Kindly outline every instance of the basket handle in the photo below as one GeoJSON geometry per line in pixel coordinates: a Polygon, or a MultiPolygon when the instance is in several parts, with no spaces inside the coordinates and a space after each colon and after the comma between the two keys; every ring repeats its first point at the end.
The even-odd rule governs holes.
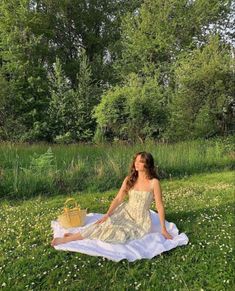
{"type": "MultiPolygon", "coordinates": [[[[75,199],[73,198],[69,198],[65,201],[64,205],[67,206],[67,203],[73,201],[75,205],[75,207],[78,207],[78,205],[75,199]]],[[[79,205],[79,207],[80,207],[80,206],[79,205]]]]}

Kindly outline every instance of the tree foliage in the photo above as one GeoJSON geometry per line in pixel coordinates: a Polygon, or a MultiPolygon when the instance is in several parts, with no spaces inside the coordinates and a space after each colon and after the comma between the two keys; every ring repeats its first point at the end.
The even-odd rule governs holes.
{"type": "Polygon", "coordinates": [[[234,84],[234,77],[232,69],[231,58],[226,47],[221,44],[218,37],[211,37],[209,43],[202,48],[193,50],[192,53],[182,56],[175,66],[175,76],[177,89],[170,107],[171,114],[170,125],[168,131],[172,139],[183,138],[208,137],[217,134],[224,134],[227,125],[231,123],[229,113],[229,109],[233,102],[234,84]]]}
{"type": "Polygon", "coordinates": [[[172,140],[219,134],[227,134],[233,131],[234,103],[232,96],[234,73],[231,63],[234,59],[233,37],[234,1],[230,0],[180,0],[90,0],[84,1],[68,0],[1,0],[0,5],[0,140],[29,141],[43,140],[59,142],[88,141],[99,138],[123,138],[127,139],[168,138],[172,140]]]}
{"type": "Polygon", "coordinates": [[[139,139],[142,141],[148,138],[152,138],[158,136],[164,129],[167,115],[166,108],[166,101],[161,87],[157,85],[156,78],[148,78],[143,80],[133,73],[129,76],[129,80],[121,86],[118,85],[102,96],[102,100],[96,108],[94,115],[96,118],[100,129],[102,129],[104,134],[109,133],[113,137],[117,137],[120,139],[128,139],[135,140],[139,139]]]}
{"type": "Polygon", "coordinates": [[[59,58],[56,59],[54,73],[50,78],[50,86],[51,98],[48,111],[48,131],[53,141],[59,142],[84,141],[91,139],[93,135],[95,126],[95,122],[91,115],[92,109],[95,103],[95,93],[94,86],[91,85],[91,77],[90,79],[91,72],[86,55],[84,50],[81,51],[80,69],[77,75],[78,83],[77,81],[78,86],[73,89],[71,83],[64,73],[59,58]]]}

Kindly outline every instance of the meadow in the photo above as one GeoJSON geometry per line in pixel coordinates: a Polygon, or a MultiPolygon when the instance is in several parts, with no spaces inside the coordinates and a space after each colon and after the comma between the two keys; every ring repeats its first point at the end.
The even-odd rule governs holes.
{"type": "MultiPolygon", "coordinates": [[[[1,229],[0,246],[0,289],[9,290],[154,290],[232,290],[234,286],[234,186],[234,155],[232,139],[220,140],[210,141],[194,141],[167,145],[150,143],[145,145],[125,146],[116,145],[90,146],[86,145],[54,146],[48,149],[48,145],[16,145],[4,144],[0,145],[1,173],[0,225],[1,229]],[[152,152],[158,164],[162,178],[161,182],[167,220],[175,223],[181,232],[186,233],[189,238],[189,244],[164,253],[149,260],[141,260],[131,263],[125,260],[116,263],[101,257],[95,257],[82,254],[55,250],[50,245],[52,234],[50,224],[61,211],[65,200],[68,196],[73,197],[90,212],[104,213],[118,190],[121,180],[126,175],[130,159],[135,152],[143,149],[152,152]]],[[[151,209],[156,210],[154,202],[151,209]]]]}
{"type": "Polygon", "coordinates": [[[40,195],[47,196],[70,193],[78,191],[99,192],[118,188],[127,174],[133,155],[137,152],[143,150],[151,152],[154,157],[159,174],[162,179],[182,178],[193,174],[200,173],[230,170],[234,168],[234,151],[235,137],[231,136],[223,139],[203,140],[188,141],[172,144],[165,144],[150,142],[143,144],[138,144],[130,145],[117,142],[116,144],[90,145],[61,145],[35,144],[33,145],[4,143],[0,145],[0,199],[5,197],[8,199],[18,200],[26,199],[40,195]]]}

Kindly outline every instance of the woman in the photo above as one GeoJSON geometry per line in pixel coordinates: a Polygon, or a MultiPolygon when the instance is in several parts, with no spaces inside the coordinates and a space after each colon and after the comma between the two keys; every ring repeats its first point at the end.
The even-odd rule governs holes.
{"type": "Polygon", "coordinates": [[[112,202],[106,214],[100,219],[94,223],[84,227],[80,232],[74,234],[70,233],[66,233],[63,238],[54,238],[51,243],[52,246],[76,240],[81,240],[85,238],[93,239],[97,239],[112,243],[124,243],[128,240],[138,239],[150,232],[151,228],[150,207],[154,198],[157,210],[159,214],[162,235],[167,239],[172,239],[172,237],[167,231],[165,224],[165,215],[159,179],[154,166],[154,160],[151,154],[143,151],[135,154],[130,170],[130,174],[125,178],[118,193],[112,202]],[[123,202],[124,198],[128,194],[129,198],[127,202],[123,202]]]}

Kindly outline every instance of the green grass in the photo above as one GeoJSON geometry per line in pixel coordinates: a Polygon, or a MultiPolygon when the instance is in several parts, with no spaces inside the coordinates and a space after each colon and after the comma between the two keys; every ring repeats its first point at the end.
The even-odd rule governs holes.
{"type": "MultiPolygon", "coordinates": [[[[166,219],[175,223],[181,232],[185,232],[189,238],[189,244],[161,254],[150,260],[146,259],[130,263],[126,260],[116,263],[100,257],[94,257],[83,254],[63,251],[57,251],[49,246],[53,235],[49,224],[60,212],[67,195],[58,194],[51,197],[39,196],[24,200],[16,200],[2,199],[0,217],[1,236],[0,241],[0,288],[6,290],[143,290],[232,290],[234,286],[234,253],[233,246],[234,236],[232,231],[234,227],[234,175],[232,171],[196,174],[182,179],[162,180],[162,188],[166,212],[166,219]]],[[[117,191],[117,189],[101,193],[93,192],[74,193],[72,196],[77,198],[82,207],[88,207],[89,212],[105,212],[117,191]]],[[[153,203],[152,209],[156,209],[153,203]]]]}
{"type": "Polygon", "coordinates": [[[197,173],[204,173],[234,169],[234,146],[235,136],[222,139],[189,141],[173,144],[157,144],[153,142],[148,142],[144,144],[127,145],[123,144],[105,145],[70,145],[66,146],[58,145],[51,146],[46,144],[37,144],[33,145],[17,144],[17,145],[6,143],[0,144],[0,199],[5,197],[14,199],[27,199],[34,196],[43,195],[48,196],[79,191],[104,192],[118,187],[126,175],[133,156],[137,151],[144,150],[152,153],[162,178],[170,178],[183,177],[197,173]],[[51,152],[47,151],[51,148],[51,152]]]}

